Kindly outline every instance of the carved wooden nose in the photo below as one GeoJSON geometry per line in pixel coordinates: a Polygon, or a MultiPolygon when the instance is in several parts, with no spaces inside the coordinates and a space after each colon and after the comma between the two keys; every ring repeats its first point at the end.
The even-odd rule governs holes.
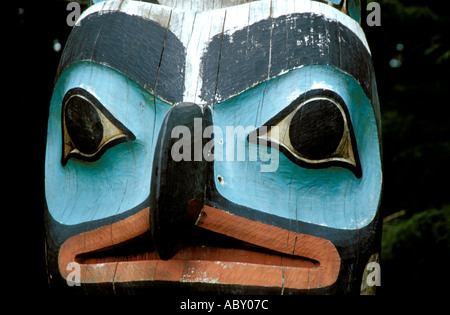
{"type": "Polygon", "coordinates": [[[208,162],[203,158],[202,151],[206,141],[203,137],[203,130],[212,124],[211,112],[208,107],[203,108],[193,103],[179,103],[170,110],[163,121],[158,138],[154,154],[150,199],[150,225],[155,247],[161,259],[167,260],[174,256],[181,248],[184,226],[195,223],[192,219],[199,215],[204,203],[204,197],[208,168],[208,162]]]}

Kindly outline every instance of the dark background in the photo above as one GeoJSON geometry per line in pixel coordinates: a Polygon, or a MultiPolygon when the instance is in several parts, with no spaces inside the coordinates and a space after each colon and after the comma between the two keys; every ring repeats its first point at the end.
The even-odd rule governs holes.
{"type": "Polygon", "coordinates": [[[382,208],[384,223],[382,245],[381,282],[381,292],[387,294],[415,293],[430,294],[448,292],[449,273],[444,266],[450,250],[450,114],[447,93],[450,88],[450,9],[448,1],[390,0],[380,0],[382,22],[380,27],[364,27],[372,52],[381,106],[384,162],[384,188],[382,208]]]}
{"type": "MultiPolygon", "coordinates": [[[[382,295],[419,293],[442,293],[447,289],[450,278],[445,264],[450,248],[450,117],[448,93],[450,89],[450,10],[446,0],[378,0],[381,7],[381,26],[368,27],[363,18],[363,25],[372,53],[381,105],[384,160],[384,190],[381,210],[384,221],[381,260],[381,286],[378,291],[382,295]]],[[[18,0],[7,17],[13,17],[12,31],[8,30],[8,45],[3,46],[13,56],[4,61],[9,69],[13,69],[11,85],[6,94],[14,96],[11,105],[14,128],[7,128],[9,143],[15,143],[23,153],[13,158],[24,157],[25,162],[20,162],[19,171],[12,179],[9,186],[20,195],[10,224],[17,224],[20,242],[9,242],[15,253],[16,269],[27,275],[26,279],[42,293],[48,292],[45,269],[43,231],[45,142],[48,112],[56,70],[62,51],[55,51],[53,47],[56,39],[63,48],[71,29],[66,23],[66,2],[61,0],[31,1],[18,0]]],[[[23,281],[19,281],[19,290],[24,290],[23,281]]]]}

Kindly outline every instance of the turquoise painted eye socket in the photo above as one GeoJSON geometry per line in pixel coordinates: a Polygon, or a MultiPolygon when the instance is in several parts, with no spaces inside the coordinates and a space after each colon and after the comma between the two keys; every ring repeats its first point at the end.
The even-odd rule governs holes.
{"type": "Polygon", "coordinates": [[[68,91],[63,100],[62,121],[63,145],[61,162],[64,166],[71,157],[87,161],[96,161],[104,154],[106,150],[120,143],[134,140],[136,136],[121,123],[91,94],[85,90],[80,88],[75,88],[68,91]]]}
{"type": "Polygon", "coordinates": [[[256,135],[249,135],[249,141],[256,139],[256,143],[262,145],[268,145],[272,142],[277,143],[280,150],[293,162],[300,166],[307,168],[326,168],[332,166],[339,166],[351,170],[358,178],[362,177],[362,172],[354,133],[349,113],[346,105],[342,98],[334,92],[327,90],[320,89],[309,91],[301,95],[282,111],[255,131],[256,135]]]}

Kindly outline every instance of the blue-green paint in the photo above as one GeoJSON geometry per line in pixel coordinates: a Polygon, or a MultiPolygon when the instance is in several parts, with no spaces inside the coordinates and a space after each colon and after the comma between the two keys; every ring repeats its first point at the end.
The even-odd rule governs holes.
{"type": "MultiPolygon", "coordinates": [[[[316,65],[302,67],[263,83],[222,103],[213,106],[213,124],[223,131],[223,138],[215,137],[215,154],[223,157],[223,161],[214,161],[214,176],[217,189],[222,196],[235,203],[284,218],[341,229],[355,229],[363,227],[370,223],[377,211],[380,199],[382,176],[377,126],[372,105],[359,84],[353,77],[333,67],[316,65]],[[340,95],[347,104],[355,134],[362,167],[362,177],[358,179],[352,172],[344,168],[308,169],[298,166],[279,152],[279,164],[276,172],[261,172],[261,165],[271,163],[261,161],[267,154],[261,153],[267,150],[273,158],[274,151],[259,145],[258,161],[249,161],[248,151],[251,146],[243,136],[240,140],[245,142],[246,152],[245,161],[236,161],[237,147],[242,144],[235,143],[235,157],[228,162],[226,152],[227,138],[225,134],[227,126],[259,127],[278,113],[300,95],[309,90],[321,88],[332,90],[340,95]]],[[[49,212],[56,221],[69,225],[110,217],[135,207],[148,197],[150,190],[152,159],[157,136],[163,119],[172,105],[163,102],[123,75],[107,67],[82,61],[74,65],[65,71],[56,84],[51,103],[48,130],[46,166],[46,195],[49,212]],[[86,162],[71,158],[65,167],[60,164],[62,143],[61,126],[61,103],[65,93],[74,86],[84,88],[98,99],[112,115],[127,127],[136,136],[136,140],[110,148],[97,162],[86,162]]]]}
{"type": "Polygon", "coordinates": [[[348,4],[347,9],[350,16],[351,17],[356,21],[359,23],[360,22],[361,12],[361,1],[359,0],[348,0],[348,4]]]}
{"type": "MultiPolygon", "coordinates": [[[[260,172],[260,165],[270,162],[251,162],[248,157],[249,147],[255,144],[246,143],[247,152],[245,161],[226,162],[226,151],[223,161],[214,161],[215,183],[219,193],[232,202],[267,213],[290,219],[341,229],[355,229],[363,227],[370,223],[376,214],[380,200],[382,176],[381,171],[380,149],[377,126],[372,105],[359,84],[353,77],[333,67],[316,65],[299,68],[264,83],[213,107],[213,123],[224,131],[227,126],[260,126],[278,113],[300,95],[309,90],[321,88],[333,91],[340,95],[347,104],[353,125],[362,167],[362,177],[358,179],[351,171],[340,167],[332,167],[324,169],[306,169],[295,164],[279,152],[279,166],[276,172],[260,172]]],[[[218,144],[215,150],[226,150],[226,137],[223,137],[223,145],[218,144]]],[[[216,145],[221,140],[215,139],[216,145]]]]}
{"type": "Polygon", "coordinates": [[[85,62],[81,62],[73,65],[64,72],[55,85],[49,115],[45,170],[45,187],[48,209],[53,218],[60,223],[70,225],[109,217],[126,211],[141,203],[148,197],[150,189],[150,177],[155,143],[163,119],[171,106],[150,94],[137,84],[116,71],[101,65],[85,62]],[[64,166],[60,163],[62,143],[61,124],[61,107],[64,94],[70,89],[76,87],[83,88],[95,96],[110,113],[130,130],[137,137],[134,141],[120,144],[107,150],[99,160],[94,162],[86,162],[73,158],[64,166]]]}

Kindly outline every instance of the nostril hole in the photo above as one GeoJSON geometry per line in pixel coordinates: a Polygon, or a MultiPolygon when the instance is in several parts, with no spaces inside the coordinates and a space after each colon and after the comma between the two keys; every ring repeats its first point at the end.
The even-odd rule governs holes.
{"type": "Polygon", "coordinates": [[[219,176],[218,174],[217,179],[219,182],[219,183],[223,185],[224,184],[224,180],[222,176],[220,174],[219,176]]]}

